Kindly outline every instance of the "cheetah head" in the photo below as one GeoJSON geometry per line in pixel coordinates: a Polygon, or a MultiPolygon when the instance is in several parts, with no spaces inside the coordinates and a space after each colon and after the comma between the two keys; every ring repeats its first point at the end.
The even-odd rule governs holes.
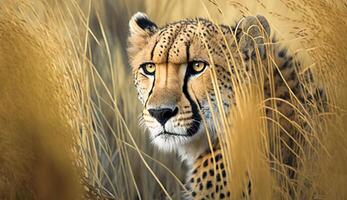
{"type": "MultiPolygon", "coordinates": [[[[159,27],[143,13],[136,13],[129,22],[130,30],[128,53],[130,62],[133,69],[134,81],[138,92],[138,96],[143,105],[142,119],[145,125],[149,129],[151,140],[163,150],[177,150],[193,148],[207,149],[207,136],[205,130],[209,130],[211,140],[217,139],[214,131],[213,112],[218,116],[219,110],[217,104],[218,98],[226,112],[234,105],[232,82],[232,65],[231,60],[238,62],[242,59],[250,58],[254,54],[252,42],[241,36],[242,32],[233,27],[215,24],[205,19],[188,19],[175,22],[159,27]],[[235,49],[237,44],[243,47],[241,52],[235,49]],[[236,41],[247,41],[240,43],[236,41]]],[[[258,52],[262,53],[263,49],[259,48],[258,52]]],[[[260,18],[253,17],[259,21],[260,18]]]]}

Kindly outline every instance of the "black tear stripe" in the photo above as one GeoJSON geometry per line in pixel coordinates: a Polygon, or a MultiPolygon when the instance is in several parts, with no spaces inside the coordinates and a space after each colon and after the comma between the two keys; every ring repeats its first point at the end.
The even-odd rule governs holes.
{"type": "Polygon", "coordinates": [[[144,105],[145,109],[147,106],[147,104],[151,94],[152,94],[155,83],[156,78],[155,77],[154,75],[153,82],[153,83],[150,91],[147,97],[146,101],[144,105]]]}
{"type": "MultiPolygon", "coordinates": [[[[198,107],[197,105],[191,97],[188,92],[188,83],[190,71],[190,68],[187,67],[186,72],[184,78],[184,82],[182,88],[183,92],[185,96],[188,100],[191,106],[193,115],[192,114],[193,121],[192,125],[187,129],[187,136],[192,136],[196,134],[200,127],[202,117],[201,119],[201,117],[199,113],[198,107]]],[[[189,62],[189,50],[190,46],[188,43],[186,47],[187,63],[189,62]]]]}

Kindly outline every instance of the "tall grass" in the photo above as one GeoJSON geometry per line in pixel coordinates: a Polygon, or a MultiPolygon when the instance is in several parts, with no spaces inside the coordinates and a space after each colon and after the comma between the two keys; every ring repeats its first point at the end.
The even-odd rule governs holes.
{"type": "MultiPolygon", "coordinates": [[[[272,30],[277,32],[280,42],[290,47],[302,60],[304,68],[311,68],[321,84],[327,89],[330,104],[329,111],[322,116],[317,112],[308,119],[314,128],[315,148],[315,159],[307,159],[299,174],[311,180],[308,188],[306,179],[300,180],[298,191],[306,200],[315,195],[317,199],[345,199],[347,195],[346,186],[347,154],[346,150],[347,138],[343,134],[346,129],[346,86],[347,40],[344,35],[347,31],[346,4],[342,1],[336,2],[325,0],[293,1],[187,1],[179,0],[175,1],[133,0],[50,1],[0,0],[0,77],[1,82],[0,109],[0,164],[0,198],[9,199],[75,199],[80,197],[81,186],[78,180],[81,175],[92,185],[116,199],[162,199],[166,196],[173,199],[179,199],[179,191],[183,190],[185,167],[174,154],[163,154],[150,144],[146,131],[140,129],[138,124],[141,107],[137,99],[125,50],[128,31],[128,21],[132,14],[140,10],[145,12],[160,25],[183,18],[201,16],[226,24],[233,24],[238,17],[260,13],[269,19],[272,30]]],[[[229,123],[236,124],[228,130],[233,133],[222,138],[227,144],[223,150],[229,164],[231,187],[235,200],[239,191],[246,186],[244,171],[249,170],[252,177],[255,199],[288,199],[284,186],[277,183],[270,172],[267,157],[269,137],[264,119],[264,103],[262,99],[262,91],[258,88],[240,88],[238,105],[223,126],[227,127],[229,123]]]]}
{"type": "Polygon", "coordinates": [[[74,160],[78,160],[78,155],[71,150],[76,147],[74,138],[78,133],[77,124],[79,124],[78,101],[72,79],[77,79],[79,75],[71,71],[75,69],[72,53],[64,51],[68,44],[64,43],[59,31],[53,26],[55,18],[51,12],[37,13],[31,5],[24,2],[3,1],[0,10],[0,75],[1,81],[0,114],[0,151],[0,199],[75,199],[81,196],[82,187],[80,187],[77,169],[73,163],[74,160]],[[43,24],[44,19],[48,20],[43,24]]]}

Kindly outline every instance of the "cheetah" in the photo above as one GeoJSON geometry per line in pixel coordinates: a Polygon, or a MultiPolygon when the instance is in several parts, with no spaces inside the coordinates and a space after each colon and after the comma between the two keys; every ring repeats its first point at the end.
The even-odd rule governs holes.
{"type": "MultiPolygon", "coordinates": [[[[300,64],[287,49],[277,44],[275,37],[271,35],[269,23],[264,16],[249,16],[237,21],[236,26],[218,25],[206,19],[201,18],[180,20],[158,27],[146,14],[138,12],[129,21],[130,34],[128,41],[128,48],[129,62],[133,70],[134,83],[138,93],[138,97],[143,106],[142,117],[152,142],[163,151],[177,152],[189,168],[186,178],[186,186],[189,190],[182,195],[183,199],[227,199],[231,197],[227,180],[227,172],[224,166],[220,143],[215,130],[211,114],[212,109],[217,112],[217,95],[212,83],[211,73],[213,67],[217,74],[217,80],[223,105],[227,113],[235,104],[235,99],[231,78],[238,73],[245,85],[254,72],[250,65],[260,59],[264,66],[268,65],[267,52],[271,53],[273,62],[276,67],[270,69],[275,83],[274,90],[270,85],[270,80],[264,79],[264,97],[276,97],[288,101],[294,94],[301,105],[308,105],[310,100],[317,97],[314,95],[324,96],[323,90],[318,89],[310,93],[307,88],[302,87],[302,81],[297,74],[300,64]],[[209,137],[213,145],[213,149],[209,148],[206,130],[209,130],[209,137]],[[237,69],[236,65],[243,65],[237,69]],[[271,45],[267,45],[267,40],[271,45]]],[[[295,178],[295,169],[298,165],[296,154],[290,151],[285,151],[281,156],[282,162],[292,167],[287,170],[289,178],[295,178]]],[[[278,110],[289,119],[295,119],[293,108],[279,100],[276,104],[278,110]]],[[[293,133],[292,137],[285,137],[286,144],[280,147],[296,149],[296,143],[291,139],[301,137],[293,133]]],[[[281,125],[287,130],[292,129],[291,124],[281,121],[281,125]]],[[[311,71],[305,71],[306,76],[309,81],[313,82],[311,71]]],[[[251,196],[251,179],[248,184],[248,191],[243,196],[251,196]]],[[[265,110],[268,117],[273,114],[271,110],[265,110]]]]}

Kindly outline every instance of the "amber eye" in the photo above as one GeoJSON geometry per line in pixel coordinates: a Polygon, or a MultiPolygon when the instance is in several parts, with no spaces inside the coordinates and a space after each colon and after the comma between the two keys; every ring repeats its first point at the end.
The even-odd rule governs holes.
{"type": "Polygon", "coordinates": [[[140,64],[140,68],[142,68],[144,74],[147,75],[151,75],[151,76],[155,74],[156,67],[154,63],[145,63],[141,65],[140,64]]]}
{"type": "Polygon", "coordinates": [[[208,63],[203,61],[193,61],[188,64],[188,65],[191,70],[191,74],[196,75],[194,74],[198,74],[202,72],[203,72],[208,65],[208,63]]]}

